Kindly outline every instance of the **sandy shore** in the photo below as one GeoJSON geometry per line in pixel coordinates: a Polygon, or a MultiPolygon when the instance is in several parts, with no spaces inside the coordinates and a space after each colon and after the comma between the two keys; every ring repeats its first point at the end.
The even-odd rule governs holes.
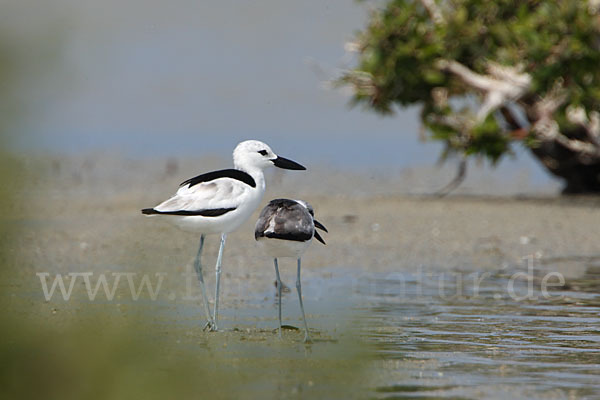
{"type": "MultiPolygon", "coordinates": [[[[339,174],[328,175],[322,171],[306,178],[293,173],[271,174],[263,203],[274,197],[303,198],[314,206],[317,218],[330,230],[325,236],[326,246],[315,242],[304,257],[306,279],[325,278],[334,270],[370,272],[409,271],[418,267],[460,271],[516,269],[522,267],[524,257],[533,256],[541,267],[551,268],[571,277],[577,277],[599,262],[600,248],[597,238],[597,224],[600,219],[600,199],[572,199],[547,196],[489,197],[461,194],[444,198],[396,193],[371,194],[353,190],[325,192],[327,187],[336,188],[340,180],[339,174]]],[[[13,243],[21,276],[30,277],[41,271],[59,273],[120,271],[149,273],[171,271],[182,273],[191,266],[199,237],[178,230],[160,218],[143,217],[138,210],[157,203],[174,191],[177,183],[189,174],[190,165],[174,167],[170,162],[84,159],[46,159],[23,162],[22,175],[14,189],[19,195],[6,210],[6,218],[20,230],[13,243]]],[[[251,291],[272,277],[271,262],[260,254],[253,239],[253,226],[258,212],[238,231],[230,235],[224,261],[225,279],[236,287],[243,287],[251,291]]],[[[356,174],[344,177],[356,187],[372,188],[374,179],[356,174]]],[[[209,237],[205,251],[207,265],[213,265],[218,243],[217,237],[209,237]]],[[[208,169],[218,162],[208,160],[203,163],[208,169]]]]}

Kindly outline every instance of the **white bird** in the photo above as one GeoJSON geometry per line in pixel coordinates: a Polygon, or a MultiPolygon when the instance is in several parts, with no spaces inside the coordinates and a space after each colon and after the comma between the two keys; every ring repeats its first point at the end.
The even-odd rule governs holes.
{"type": "Polygon", "coordinates": [[[212,331],[218,330],[218,308],[222,257],[227,235],[240,227],[251,215],[261,202],[265,189],[264,169],[273,165],[283,169],[306,170],[304,166],[275,154],[267,144],[254,140],[248,140],[238,144],[233,153],[234,168],[210,172],[187,180],[182,183],[174,196],[152,208],[143,209],[142,213],[148,215],[160,215],[168,218],[182,229],[193,232],[201,233],[200,243],[194,265],[197,273],[204,302],[207,321],[206,328],[212,331]],[[202,273],[201,256],[206,234],[222,234],[216,265],[216,281],[214,311],[211,316],[202,273]]]}
{"type": "Polygon", "coordinates": [[[315,228],[319,228],[327,233],[327,229],[321,223],[314,219],[314,209],[306,202],[301,200],[275,199],[263,208],[255,227],[255,238],[266,254],[274,258],[278,295],[279,338],[281,335],[282,324],[281,319],[281,295],[282,285],[279,272],[278,258],[289,257],[297,259],[297,275],[296,286],[305,329],[305,342],[310,342],[310,337],[304,311],[301,287],[301,257],[312,241],[313,237],[325,245],[325,242],[315,228]]]}

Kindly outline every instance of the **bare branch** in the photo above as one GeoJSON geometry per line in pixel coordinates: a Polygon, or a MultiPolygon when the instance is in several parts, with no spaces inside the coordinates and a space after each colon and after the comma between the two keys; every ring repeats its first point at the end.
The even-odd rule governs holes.
{"type": "Polygon", "coordinates": [[[590,118],[588,118],[585,108],[571,105],[566,110],[567,119],[573,124],[581,126],[585,131],[589,139],[596,147],[600,147],[600,115],[598,112],[594,111],[590,113],[590,118]]]}
{"type": "Polygon", "coordinates": [[[457,75],[467,84],[477,89],[484,91],[489,91],[494,87],[495,83],[491,78],[476,73],[460,63],[453,60],[448,60],[442,59],[437,62],[437,66],[439,69],[451,72],[457,75]]]}
{"type": "Polygon", "coordinates": [[[450,115],[432,115],[429,117],[431,121],[437,124],[447,126],[451,128],[460,133],[468,132],[473,128],[474,124],[474,119],[466,115],[462,114],[455,113],[450,115]]]}
{"type": "Polygon", "coordinates": [[[566,114],[567,118],[571,123],[584,126],[588,123],[587,115],[583,107],[571,105],[567,107],[566,114]]]}
{"type": "Polygon", "coordinates": [[[509,127],[512,131],[515,131],[523,129],[523,128],[516,118],[513,114],[509,107],[505,106],[501,106],[503,107],[500,107],[500,111],[505,120],[509,127]]]}
{"type": "Polygon", "coordinates": [[[590,111],[590,121],[588,127],[590,133],[598,142],[600,139],[600,113],[596,111],[592,111],[591,113],[590,111]]]}
{"type": "Polygon", "coordinates": [[[344,47],[345,52],[350,53],[359,53],[362,45],[356,40],[354,41],[349,41],[345,42],[344,47]]]}
{"type": "Polygon", "coordinates": [[[548,93],[533,105],[533,113],[536,117],[536,121],[532,124],[531,131],[534,132],[541,140],[557,140],[558,136],[563,136],[560,132],[558,124],[553,118],[554,113],[568,98],[563,86],[563,79],[558,79],[548,93]]]}
{"type": "Polygon", "coordinates": [[[453,73],[463,80],[466,84],[484,93],[484,100],[480,108],[477,112],[476,120],[480,122],[484,120],[489,113],[504,105],[511,100],[517,100],[529,90],[531,83],[531,75],[522,72],[522,66],[512,67],[501,66],[494,63],[489,63],[487,67],[490,75],[484,75],[476,73],[465,66],[453,60],[440,60],[437,65],[441,69],[453,73]]]}
{"type": "Polygon", "coordinates": [[[448,104],[448,99],[449,95],[447,89],[443,87],[434,87],[431,92],[431,96],[436,107],[441,108],[439,109],[445,108],[448,104]]]}
{"type": "Polygon", "coordinates": [[[523,73],[524,68],[524,64],[519,64],[514,67],[505,66],[489,61],[486,67],[489,73],[495,78],[502,81],[510,83],[522,87],[528,87],[531,83],[531,77],[529,74],[523,73]]]}
{"type": "Polygon", "coordinates": [[[354,87],[357,93],[369,96],[373,96],[376,92],[376,88],[374,83],[372,74],[362,71],[350,70],[346,75],[344,79],[354,87]]]}
{"type": "MultiPolygon", "coordinates": [[[[572,151],[583,155],[596,157],[600,156],[600,148],[590,143],[575,139],[571,139],[561,133],[558,123],[554,120],[553,115],[556,110],[564,104],[568,97],[564,89],[562,79],[557,81],[547,95],[534,104],[534,112],[537,116],[537,120],[533,125],[531,129],[541,140],[553,140],[572,151]]],[[[577,119],[581,119],[581,114],[576,111],[571,111],[571,118],[577,119]]],[[[588,117],[585,117],[586,122],[588,117]]]]}
{"type": "Polygon", "coordinates": [[[455,178],[447,184],[442,188],[438,190],[435,194],[439,197],[444,197],[457,188],[464,180],[466,178],[467,166],[466,156],[463,156],[459,162],[457,172],[455,178]]]}
{"type": "Polygon", "coordinates": [[[596,157],[600,155],[599,150],[593,145],[589,143],[574,139],[570,139],[560,133],[556,136],[555,140],[562,145],[567,148],[577,153],[581,153],[588,156],[592,156],[596,157]]]}
{"type": "Polygon", "coordinates": [[[554,112],[565,103],[568,97],[564,87],[562,78],[559,78],[545,96],[533,104],[532,111],[536,118],[535,124],[543,120],[552,119],[554,112]]]}
{"type": "Polygon", "coordinates": [[[427,11],[435,24],[445,24],[445,19],[440,9],[434,0],[419,0],[423,6],[427,11]]]}

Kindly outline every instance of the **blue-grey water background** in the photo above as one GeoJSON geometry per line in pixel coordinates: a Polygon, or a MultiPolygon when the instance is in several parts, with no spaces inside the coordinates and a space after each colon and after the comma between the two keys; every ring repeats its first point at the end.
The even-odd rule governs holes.
{"type": "MultiPolygon", "coordinates": [[[[377,168],[381,170],[434,165],[441,150],[441,144],[419,142],[418,108],[399,109],[395,116],[385,118],[359,108],[349,108],[350,93],[348,89],[331,87],[330,82],[353,65],[354,57],[345,51],[345,45],[366,22],[370,11],[378,2],[359,3],[349,0],[289,2],[267,1],[130,1],[125,4],[114,0],[100,2],[67,0],[55,0],[50,2],[4,1],[0,15],[0,42],[10,63],[6,63],[10,78],[5,86],[3,119],[9,122],[10,148],[26,152],[47,151],[59,154],[104,151],[135,157],[229,155],[235,143],[248,138],[263,139],[281,153],[301,155],[306,163],[356,170],[377,168]]],[[[557,185],[527,153],[517,145],[515,158],[506,157],[495,170],[486,164],[472,170],[498,176],[524,175],[536,187],[557,185]]],[[[446,168],[454,170],[455,166],[451,161],[446,168]]]]}

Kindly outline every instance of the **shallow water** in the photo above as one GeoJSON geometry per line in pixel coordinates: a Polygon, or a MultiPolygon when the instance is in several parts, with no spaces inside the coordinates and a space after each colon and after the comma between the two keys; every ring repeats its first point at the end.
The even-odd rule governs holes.
{"type": "MultiPolygon", "coordinates": [[[[515,398],[600,398],[600,295],[593,285],[568,285],[564,287],[583,287],[587,290],[541,290],[539,279],[510,280],[515,271],[494,273],[429,270],[372,274],[362,269],[337,268],[322,272],[326,279],[314,275],[302,281],[308,323],[314,340],[312,345],[302,345],[303,335],[297,296],[292,282],[283,280],[291,289],[283,295],[283,323],[301,328],[284,332],[284,342],[277,340],[276,291],[270,281],[234,301],[225,301],[221,311],[220,334],[202,333],[203,313],[201,301],[172,301],[166,295],[154,301],[120,299],[112,302],[91,302],[83,298],[67,303],[56,300],[47,305],[58,310],[58,317],[72,307],[78,320],[85,314],[91,319],[95,309],[101,319],[135,319],[135,315],[145,316],[148,329],[139,329],[138,336],[150,343],[160,343],[169,354],[185,354],[199,360],[216,358],[218,379],[228,376],[232,370],[253,378],[238,382],[235,389],[262,396],[298,398],[309,393],[312,398],[328,398],[336,392],[347,398],[407,399],[418,398],[481,398],[492,399],[515,398]],[[357,335],[367,346],[370,356],[356,356],[357,335]],[[272,376],[277,371],[285,371],[274,382],[272,376]],[[346,386],[348,380],[355,382],[353,387],[346,386]],[[258,373],[268,367],[270,374],[258,373]],[[357,392],[359,386],[368,394],[357,392]],[[323,375],[336,370],[333,376],[323,375]]],[[[23,298],[41,300],[41,293],[22,293],[23,298]]],[[[588,283],[595,282],[596,274],[586,276],[588,283]]]]}
{"type": "MultiPolygon", "coordinates": [[[[310,349],[310,357],[332,351],[351,325],[356,328],[361,336],[375,352],[364,383],[370,393],[369,397],[386,399],[437,398],[461,399],[466,398],[600,398],[600,294],[591,291],[555,290],[542,291],[537,283],[530,285],[528,280],[515,281],[512,290],[509,283],[511,275],[473,272],[423,271],[416,273],[393,273],[374,275],[361,271],[335,269],[330,271],[331,279],[307,279],[303,286],[308,322],[316,342],[310,349]]],[[[255,293],[247,300],[222,310],[221,328],[239,340],[272,345],[278,343],[274,330],[277,325],[275,288],[267,284],[264,291],[255,293]]],[[[147,310],[160,314],[155,322],[167,328],[176,323],[191,331],[196,331],[201,310],[197,303],[178,305],[174,314],[173,304],[152,302],[147,310]]],[[[283,295],[284,324],[302,327],[295,289],[283,295]]],[[[301,331],[288,333],[286,357],[305,359],[306,355],[298,351],[302,336],[301,331]]],[[[236,346],[236,341],[229,337],[229,345],[236,346]]],[[[229,352],[235,355],[235,346],[229,352]]],[[[340,383],[330,382],[337,388],[340,383]]]]}
{"type": "Polygon", "coordinates": [[[526,281],[515,285],[515,298],[508,294],[505,276],[489,276],[483,280],[477,293],[465,289],[464,282],[470,281],[470,274],[440,275],[429,273],[424,280],[415,275],[391,280],[389,276],[374,280],[376,289],[364,294],[369,306],[364,307],[366,337],[376,344],[376,352],[380,358],[375,376],[377,398],[600,398],[600,294],[570,291],[552,291],[544,293],[534,287],[531,293],[526,281]],[[440,296],[439,282],[443,282],[444,296],[440,296]],[[529,293],[530,299],[520,299],[529,293]]]}

